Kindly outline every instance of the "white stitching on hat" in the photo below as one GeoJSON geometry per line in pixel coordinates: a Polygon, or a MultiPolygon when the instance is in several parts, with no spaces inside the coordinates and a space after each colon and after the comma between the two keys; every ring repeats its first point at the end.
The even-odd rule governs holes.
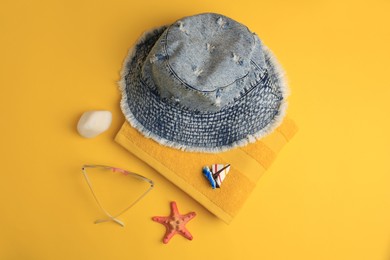
{"type": "Polygon", "coordinates": [[[220,96],[216,98],[215,103],[216,106],[219,107],[221,106],[221,97],[220,96]]]}
{"type": "Polygon", "coordinates": [[[156,53],[153,55],[152,56],[149,60],[151,64],[152,62],[152,64],[158,61],[166,59],[165,58],[165,56],[164,55],[159,53],[156,53]]]}
{"type": "Polygon", "coordinates": [[[216,92],[215,106],[220,107],[221,105],[221,89],[219,88],[216,92]]]}
{"type": "Polygon", "coordinates": [[[243,63],[242,58],[236,54],[237,53],[232,52],[232,57],[234,62],[240,65],[244,64],[243,63]]]}
{"type": "Polygon", "coordinates": [[[200,75],[203,71],[201,68],[196,68],[194,71],[194,73],[198,78],[200,75]]]}
{"type": "Polygon", "coordinates": [[[171,100],[172,100],[176,103],[180,103],[180,99],[178,97],[172,96],[171,95],[171,100]]]}
{"type": "Polygon", "coordinates": [[[210,44],[211,43],[207,43],[206,46],[206,50],[210,52],[211,53],[215,48],[215,46],[210,44]]]}
{"type": "Polygon", "coordinates": [[[179,30],[183,32],[187,35],[189,34],[188,29],[187,31],[184,27],[184,23],[182,21],[178,21],[179,29],[179,30]]]}
{"type": "Polygon", "coordinates": [[[153,55],[149,60],[151,64],[156,63],[154,62],[158,61],[158,56],[157,55],[153,55]]]}
{"type": "Polygon", "coordinates": [[[220,16],[217,20],[218,25],[221,27],[226,23],[224,19],[221,17],[220,16]]]}

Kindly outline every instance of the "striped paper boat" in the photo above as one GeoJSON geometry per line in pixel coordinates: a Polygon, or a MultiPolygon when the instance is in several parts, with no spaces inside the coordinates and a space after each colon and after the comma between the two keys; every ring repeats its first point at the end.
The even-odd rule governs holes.
{"type": "Polygon", "coordinates": [[[221,185],[224,180],[228,174],[230,169],[230,164],[225,165],[223,164],[214,164],[210,166],[212,167],[205,166],[203,169],[203,173],[204,175],[210,183],[213,189],[218,188],[220,188],[221,185]]]}

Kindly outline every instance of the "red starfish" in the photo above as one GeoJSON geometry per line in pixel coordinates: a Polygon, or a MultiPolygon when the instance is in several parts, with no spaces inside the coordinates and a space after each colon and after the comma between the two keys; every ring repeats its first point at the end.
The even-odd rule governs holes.
{"type": "Polygon", "coordinates": [[[175,201],[170,203],[171,208],[171,212],[170,216],[166,217],[153,217],[152,220],[158,222],[162,224],[166,227],[166,232],[163,241],[164,244],[167,244],[172,237],[177,233],[181,235],[190,240],[194,239],[193,238],[189,231],[187,230],[185,226],[190,220],[196,216],[196,212],[191,212],[187,214],[183,215],[179,214],[177,206],[175,201]]]}

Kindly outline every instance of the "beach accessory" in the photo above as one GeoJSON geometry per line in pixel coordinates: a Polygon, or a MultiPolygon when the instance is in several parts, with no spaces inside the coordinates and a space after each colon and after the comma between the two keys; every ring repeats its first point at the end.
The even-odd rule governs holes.
{"type": "Polygon", "coordinates": [[[196,212],[191,212],[184,215],[181,215],[178,210],[176,202],[172,201],[174,202],[170,202],[171,212],[170,216],[166,217],[162,217],[158,216],[152,218],[152,220],[162,224],[166,227],[166,232],[162,243],[167,244],[172,237],[176,234],[179,234],[192,241],[193,237],[190,232],[189,232],[185,226],[188,222],[196,216],[196,212]]]}
{"type": "Polygon", "coordinates": [[[94,110],[92,111],[88,111],[83,113],[78,122],[77,126],[77,130],[80,135],[86,138],[92,138],[102,133],[108,129],[110,127],[112,119],[112,113],[109,111],[98,110],[94,110]]]}
{"type": "Polygon", "coordinates": [[[188,151],[209,152],[220,152],[252,143],[274,130],[281,122],[285,112],[287,87],[283,78],[283,72],[269,49],[262,43],[260,39],[245,26],[223,15],[211,13],[206,13],[183,18],[169,26],[163,26],[146,33],[137,42],[126,58],[121,74],[120,86],[122,93],[121,108],[129,123],[144,135],[164,145],[188,151]]]}
{"type": "Polygon", "coordinates": [[[226,177],[230,170],[230,164],[225,165],[223,164],[214,164],[209,167],[207,166],[203,167],[202,171],[205,177],[206,177],[210,184],[213,189],[218,188],[219,188],[226,177]]]}
{"type": "MultiPolygon", "coordinates": [[[[121,168],[114,167],[102,165],[82,165],[82,172],[95,200],[100,208],[108,218],[95,220],[95,224],[110,221],[112,221],[122,226],[124,226],[123,222],[117,219],[118,217],[126,212],[138,202],[148,193],[153,189],[154,185],[153,181],[143,176],[136,173],[121,169],[121,168]],[[144,192],[137,198],[128,206],[124,209],[123,209],[117,214],[112,215],[104,208],[100,200],[97,196],[94,190],[93,185],[88,174],[94,171],[94,174],[104,173],[111,172],[116,173],[120,173],[124,176],[128,176],[138,180],[144,181],[150,185],[148,189],[144,192]]],[[[130,190],[133,187],[129,187],[130,190]]]]}

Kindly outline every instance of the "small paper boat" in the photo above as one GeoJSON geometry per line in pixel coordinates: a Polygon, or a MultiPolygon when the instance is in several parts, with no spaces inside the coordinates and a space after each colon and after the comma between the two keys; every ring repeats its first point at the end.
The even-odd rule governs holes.
{"type": "Polygon", "coordinates": [[[212,164],[210,168],[206,165],[203,169],[203,173],[204,175],[208,180],[213,189],[218,188],[220,188],[221,185],[224,180],[228,174],[230,169],[230,164],[225,165],[223,164],[212,164]]]}

